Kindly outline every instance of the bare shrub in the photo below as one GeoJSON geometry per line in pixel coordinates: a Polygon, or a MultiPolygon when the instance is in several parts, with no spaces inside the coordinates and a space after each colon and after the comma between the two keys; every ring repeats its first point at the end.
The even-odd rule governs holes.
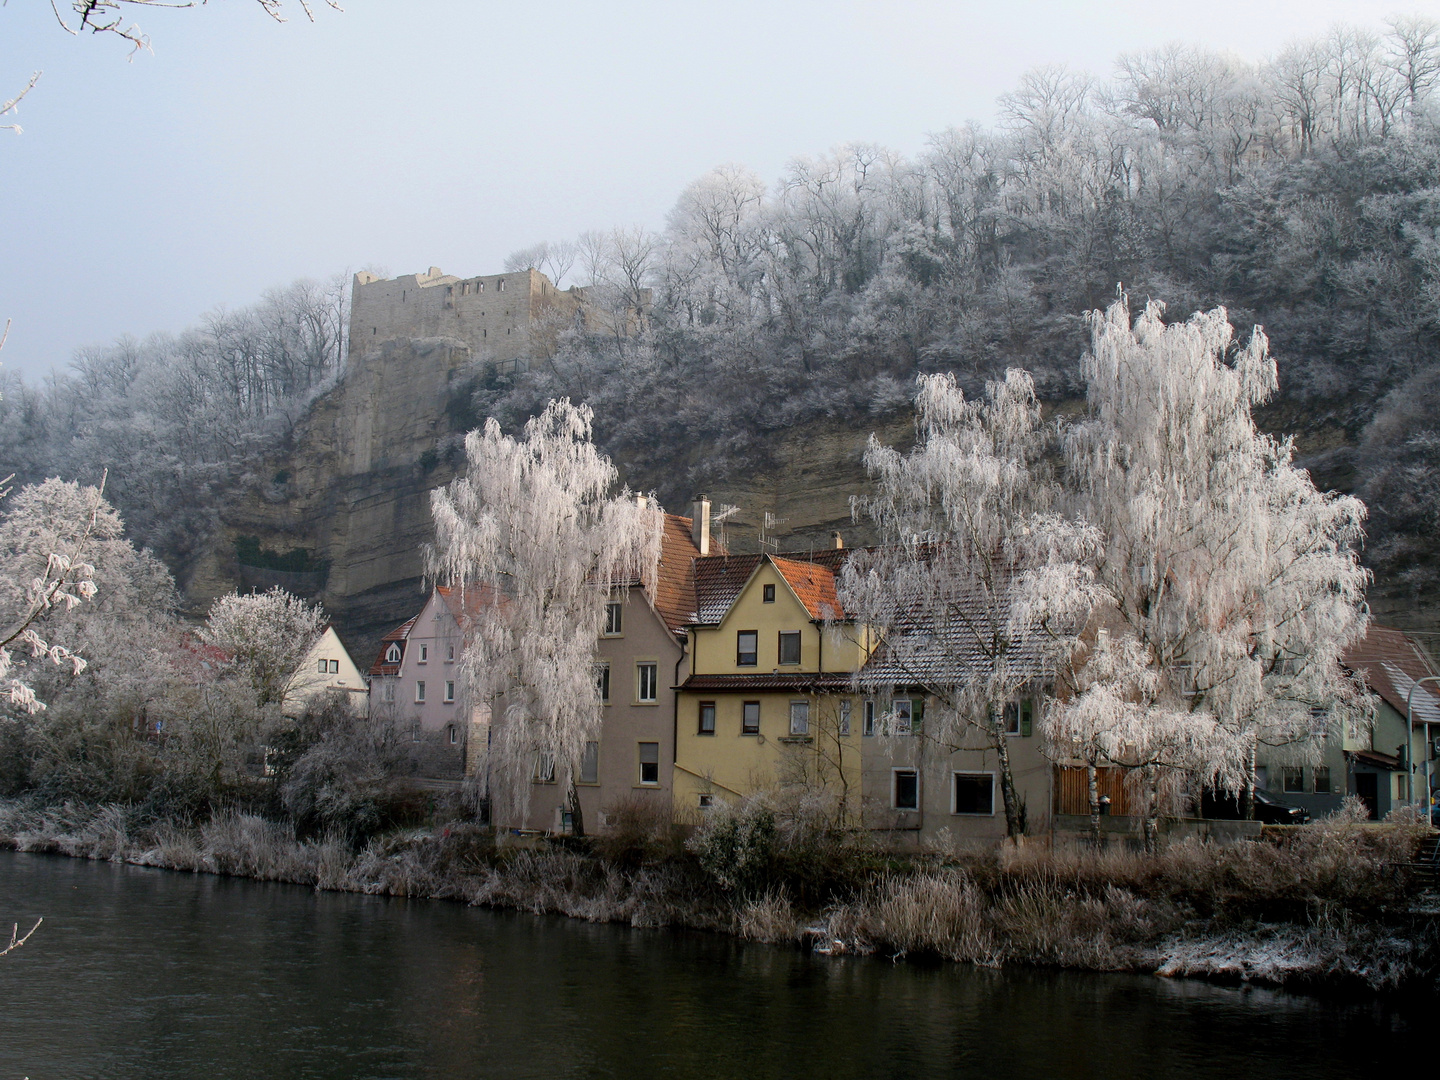
{"type": "Polygon", "coordinates": [[[605,809],[605,828],[592,838],[592,848],[601,858],[610,863],[631,868],[676,857],[684,852],[684,844],[681,827],[675,820],[672,800],[632,796],[619,800],[605,809]]]}

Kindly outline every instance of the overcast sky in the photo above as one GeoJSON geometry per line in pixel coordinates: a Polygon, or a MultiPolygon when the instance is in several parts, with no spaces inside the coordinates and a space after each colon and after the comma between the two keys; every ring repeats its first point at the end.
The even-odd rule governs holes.
{"type": "Polygon", "coordinates": [[[269,286],[366,267],[407,274],[434,265],[459,274],[493,273],[518,246],[618,224],[658,227],[683,185],[717,164],[739,161],[773,182],[790,158],[854,140],[880,143],[910,154],[923,148],[927,134],[967,120],[992,123],[997,99],[1030,66],[1056,62],[1107,76],[1117,54],[1185,39],[1257,59],[1341,21],[1376,27],[1395,10],[1440,16],[1440,0],[1254,0],[846,3],[841,0],[734,2],[484,4],[474,0],[344,0],[344,14],[319,7],[316,20],[274,24],[251,0],[214,0],[202,10],[133,12],[154,48],[131,59],[122,40],[65,35],[43,0],[10,0],[0,11],[0,98],[8,98],[37,69],[44,75],[21,107],[22,136],[0,132],[0,178],[5,226],[0,235],[0,317],[15,321],[2,362],[30,378],[66,365],[76,347],[185,326],[207,309],[248,304],[269,286]]]}

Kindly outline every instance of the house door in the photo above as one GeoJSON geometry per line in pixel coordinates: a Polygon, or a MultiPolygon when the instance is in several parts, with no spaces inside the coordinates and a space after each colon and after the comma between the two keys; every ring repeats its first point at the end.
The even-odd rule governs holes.
{"type": "Polygon", "coordinates": [[[1378,820],[1378,774],[1372,773],[1356,772],[1354,776],[1355,786],[1355,793],[1365,805],[1371,820],[1378,820]]]}

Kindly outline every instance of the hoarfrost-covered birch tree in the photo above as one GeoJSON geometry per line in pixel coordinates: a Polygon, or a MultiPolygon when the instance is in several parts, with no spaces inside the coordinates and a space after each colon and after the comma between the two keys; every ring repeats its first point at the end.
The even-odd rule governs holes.
{"type": "Polygon", "coordinates": [[[1292,465],[1292,444],[1258,432],[1251,414],[1277,387],[1276,364],[1258,327],[1244,346],[1236,342],[1224,308],[1197,314],[1184,323],[1164,325],[1161,305],[1151,301],[1133,325],[1123,296],[1106,311],[1092,314],[1092,348],[1082,361],[1090,412],[1066,434],[1065,457],[1081,513],[1105,538],[1093,565],[1097,583],[1112,597],[1102,621],[1105,632],[1077,661],[1073,699],[1053,702],[1045,727],[1055,753],[1132,767],[1151,845],[1165,790],[1191,778],[1253,798],[1255,753],[1260,745],[1313,753],[1328,730],[1365,718],[1365,698],[1340,664],[1342,650],[1364,633],[1366,573],[1356,555],[1366,509],[1357,498],[1316,491],[1307,472],[1292,465]]]}
{"type": "Polygon", "coordinates": [[[1068,656],[1097,594],[1084,563],[1097,543],[1093,529],[1053,513],[1057,490],[1044,465],[1045,435],[1030,375],[1012,368],[1003,381],[989,383],[984,401],[968,401],[951,374],[921,377],[916,401],[919,444],[906,456],[872,438],[864,459],[879,493],[855,504],[874,521],[884,545],[849,559],[840,577],[841,598],[848,615],[880,638],[880,653],[861,673],[869,689],[919,688],[936,700],[916,735],[950,753],[979,739],[996,754],[1008,836],[1019,836],[1025,829],[1009,756],[1005,713],[1022,696],[1039,696],[1058,662],[1068,656]]]}
{"type": "Polygon", "coordinates": [[[328,624],[322,610],[276,586],[264,593],[224,595],[215,601],[198,638],[226,654],[230,669],[247,684],[253,695],[257,715],[278,710],[303,673],[300,667],[328,624]]]}
{"type": "Polygon", "coordinates": [[[603,713],[596,680],[596,648],[612,589],[642,581],[653,587],[663,523],[660,508],[627,492],[610,495],[618,472],[592,444],[592,411],[562,398],[526,424],[523,439],[506,436],[493,418],[466,438],[468,473],[431,494],[437,539],[427,558],[429,574],[464,591],[468,615],[467,642],[461,661],[462,681],[471,705],[489,709],[490,741],[484,752],[493,795],[515,815],[522,813],[537,769],[564,778],[577,830],[584,830],[575,787],[586,742],[597,737],[603,713]]]}

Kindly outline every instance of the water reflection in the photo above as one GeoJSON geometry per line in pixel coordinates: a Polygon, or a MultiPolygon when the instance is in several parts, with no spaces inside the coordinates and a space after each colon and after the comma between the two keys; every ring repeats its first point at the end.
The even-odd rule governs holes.
{"type": "Polygon", "coordinates": [[[0,920],[45,915],[45,925],[26,948],[0,962],[0,1076],[207,1077],[824,1077],[832,1079],[927,1075],[1106,1078],[1264,1075],[1350,1076],[1396,1058],[1397,1043],[1418,1038],[1420,1010],[1156,979],[817,957],[705,935],[633,930],[439,904],[317,893],[298,888],[0,852],[0,920]]]}

